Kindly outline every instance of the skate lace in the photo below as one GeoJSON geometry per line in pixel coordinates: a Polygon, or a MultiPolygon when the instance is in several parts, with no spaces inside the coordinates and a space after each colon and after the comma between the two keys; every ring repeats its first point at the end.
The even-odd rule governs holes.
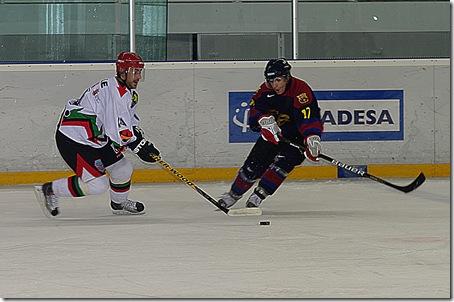
{"type": "Polygon", "coordinates": [[[227,192],[222,195],[223,198],[227,198],[234,201],[238,201],[242,196],[240,195],[236,195],[230,192],[227,192]]]}
{"type": "Polygon", "coordinates": [[[219,199],[220,204],[226,207],[230,207],[234,205],[241,197],[242,196],[233,196],[229,193],[231,192],[227,192],[223,194],[222,193],[220,200],[219,199]]]}
{"type": "Polygon", "coordinates": [[[54,194],[50,194],[45,196],[46,202],[49,208],[54,209],[58,207],[58,199],[54,194]]]}
{"type": "Polygon", "coordinates": [[[137,202],[136,201],[128,200],[126,202],[122,203],[123,208],[129,211],[137,211],[136,204],[137,202]]]}
{"type": "Polygon", "coordinates": [[[232,199],[232,198],[228,192],[227,193],[223,193],[220,198],[223,199],[232,199]]]}
{"type": "Polygon", "coordinates": [[[261,203],[262,202],[262,198],[261,198],[254,193],[254,194],[251,195],[248,201],[248,202],[253,204],[258,207],[261,203]]]}

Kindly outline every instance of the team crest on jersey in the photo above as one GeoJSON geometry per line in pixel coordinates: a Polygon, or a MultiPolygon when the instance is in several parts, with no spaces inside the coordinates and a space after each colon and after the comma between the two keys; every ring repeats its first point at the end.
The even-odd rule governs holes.
{"type": "Polygon", "coordinates": [[[101,159],[96,159],[98,160],[95,160],[94,164],[96,168],[99,172],[103,173],[105,172],[105,168],[101,159]]]}
{"type": "Polygon", "coordinates": [[[305,92],[302,93],[296,96],[297,100],[302,104],[306,104],[309,103],[309,98],[305,92]]]}
{"type": "Polygon", "coordinates": [[[132,97],[131,108],[132,108],[136,105],[137,105],[139,99],[138,94],[134,91],[133,90],[132,97]]]}
{"type": "Polygon", "coordinates": [[[276,120],[277,123],[279,127],[288,122],[290,119],[289,115],[285,114],[279,114],[277,119],[276,120]]]}
{"type": "Polygon", "coordinates": [[[268,111],[274,116],[279,127],[288,122],[290,119],[289,115],[281,113],[277,110],[273,109],[273,110],[268,111]]]}

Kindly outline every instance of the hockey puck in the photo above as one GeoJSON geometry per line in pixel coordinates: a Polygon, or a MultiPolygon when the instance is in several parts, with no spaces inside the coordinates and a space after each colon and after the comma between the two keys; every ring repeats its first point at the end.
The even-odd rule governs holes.
{"type": "Polygon", "coordinates": [[[260,221],[260,223],[258,224],[263,225],[270,225],[270,221],[260,221]]]}

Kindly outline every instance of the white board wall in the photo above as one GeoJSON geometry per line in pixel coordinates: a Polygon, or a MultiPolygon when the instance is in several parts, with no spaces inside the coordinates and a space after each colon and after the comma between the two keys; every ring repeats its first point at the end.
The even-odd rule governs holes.
{"type": "MultiPolygon", "coordinates": [[[[228,91],[254,91],[263,79],[264,61],[248,62],[210,62],[146,63],[146,79],[139,87],[140,97],[138,111],[141,118],[142,128],[160,150],[168,162],[177,167],[235,167],[241,164],[251,147],[251,143],[228,143],[228,91]]],[[[404,137],[403,141],[341,142],[323,142],[324,151],[336,158],[355,164],[380,163],[450,163],[450,60],[381,60],[377,61],[291,61],[293,74],[305,80],[316,90],[404,89],[405,93],[404,108],[405,112],[404,137]]],[[[0,171],[30,171],[63,170],[66,166],[57,151],[53,138],[58,117],[67,99],[77,97],[94,82],[113,74],[114,64],[98,64],[44,65],[0,65],[0,132],[3,143],[0,159],[0,171]]],[[[139,168],[146,166],[130,156],[139,168]]]]}

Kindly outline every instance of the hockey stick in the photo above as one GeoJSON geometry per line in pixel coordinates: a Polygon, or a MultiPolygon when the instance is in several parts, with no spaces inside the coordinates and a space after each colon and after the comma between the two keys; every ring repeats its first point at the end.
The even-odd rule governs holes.
{"type": "Polygon", "coordinates": [[[161,158],[160,156],[151,154],[151,157],[163,168],[197,192],[201,195],[207,200],[214,205],[220,210],[226,214],[230,216],[258,216],[262,215],[262,210],[259,208],[249,208],[229,209],[225,208],[218,204],[217,200],[216,200],[208,194],[182,174],[161,158]]]}
{"type": "Polygon", "coordinates": [[[328,156],[324,154],[320,154],[319,157],[333,164],[358,175],[362,177],[365,177],[370,179],[381,183],[398,190],[406,193],[413,191],[425,182],[425,176],[422,172],[409,184],[405,186],[400,186],[389,182],[385,180],[370,174],[357,168],[350,166],[328,156]]]}
{"type": "MultiPolygon", "coordinates": [[[[410,192],[414,190],[424,183],[426,179],[425,175],[421,172],[411,183],[405,186],[400,186],[389,182],[376,176],[370,174],[357,168],[351,166],[341,162],[329,156],[324,154],[320,154],[319,157],[329,162],[334,165],[342,168],[353,173],[358,175],[362,177],[368,178],[393,188],[406,193],[410,192]]],[[[283,141],[291,145],[300,149],[300,150],[304,150],[303,146],[293,143],[288,140],[284,139],[283,141]]]]}

